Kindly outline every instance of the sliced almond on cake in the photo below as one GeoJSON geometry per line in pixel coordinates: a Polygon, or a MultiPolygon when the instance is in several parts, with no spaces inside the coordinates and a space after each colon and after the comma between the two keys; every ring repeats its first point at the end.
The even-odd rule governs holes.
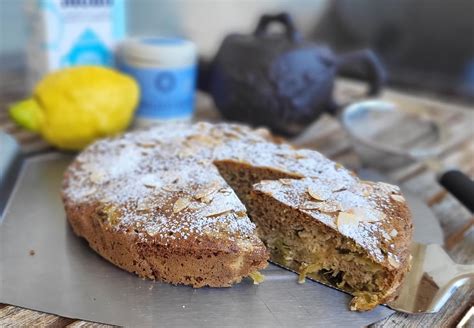
{"type": "Polygon", "coordinates": [[[401,195],[396,194],[392,194],[391,193],[390,198],[398,202],[402,202],[401,203],[405,202],[405,198],[401,195]]]}
{"type": "Polygon", "coordinates": [[[325,196],[321,193],[316,191],[313,187],[309,186],[307,189],[307,193],[314,199],[318,201],[325,201],[328,197],[325,196]]]}
{"type": "Polygon", "coordinates": [[[183,197],[177,199],[173,206],[173,213],[177,213],[185,209],[189,206],[191,202],[189,198],[183,197]]]}

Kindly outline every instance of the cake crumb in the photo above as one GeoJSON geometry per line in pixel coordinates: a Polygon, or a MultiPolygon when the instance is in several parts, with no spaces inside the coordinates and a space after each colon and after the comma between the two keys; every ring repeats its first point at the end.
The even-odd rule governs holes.
{"type": "Polygon", "coordinates": [[[261,283],[265,280],[265,276],[258,271],[256,271],[251,273],[250,272],[249,277],[253,280],[253,284],[256,285],[260,284],[261,283]]]}

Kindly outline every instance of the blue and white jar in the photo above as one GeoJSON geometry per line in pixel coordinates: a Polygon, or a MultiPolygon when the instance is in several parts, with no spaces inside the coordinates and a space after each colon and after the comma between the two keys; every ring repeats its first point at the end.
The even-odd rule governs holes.
{"type": "Polygon", "coordinates": [[[191,120],[194,110],[196,82],[196,46],[190,41],[179,38],[155,37],[145,37],[126,40],[119,45],[117,51],[117,65],[119,70],[134,77],[140,86],[141,95],[139,106],[135,114],[135,126],[142,127],[169,121],[187,121],[191,120]]]}

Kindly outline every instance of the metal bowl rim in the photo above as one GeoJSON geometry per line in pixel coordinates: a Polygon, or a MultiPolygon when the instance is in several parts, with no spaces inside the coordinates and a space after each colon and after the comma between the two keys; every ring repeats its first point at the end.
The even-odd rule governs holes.
{"type": "MultiPolygon", "coordinates": [[[[351,127],[348,119],[348,115],[355,112],[360,111],[362,106],[373,108],[377,108],[377,110],[387,110],[388,107],[393,109],[397,108],[395,104],[390,102],[377,100],[367,100],[350,104],[343,109],[340,120],[345,130],[350,136],[354,140],[377,151],[381,154],[387,154],[406,158],[415,161],[424,158],[434,157],[438,155],[440,150],[434,149],[415,153],[401,150],[398,148],[390,146],[383,146],[376,142],[367,138],[363,138],[359,135],[355,133],[351,127]]],[[[437,124],[434,121],[433,124],[437,124]]]]}

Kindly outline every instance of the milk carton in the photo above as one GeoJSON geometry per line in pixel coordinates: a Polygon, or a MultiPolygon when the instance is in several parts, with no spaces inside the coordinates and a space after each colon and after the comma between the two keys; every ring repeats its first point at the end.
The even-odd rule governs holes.
{"type": "Polygon", "coordinates": [[[29,15],[30,29],[30,36],[27,48],[28,68],[29,66],[28,83],[32,88],[40,78],[48,72],[65,67],[79,65],[113,65],[114,59],[114,49],[116,42],[123,38],[125,33],[125,0],[34,0],[28,2],[26,10],[29,15]]]}

